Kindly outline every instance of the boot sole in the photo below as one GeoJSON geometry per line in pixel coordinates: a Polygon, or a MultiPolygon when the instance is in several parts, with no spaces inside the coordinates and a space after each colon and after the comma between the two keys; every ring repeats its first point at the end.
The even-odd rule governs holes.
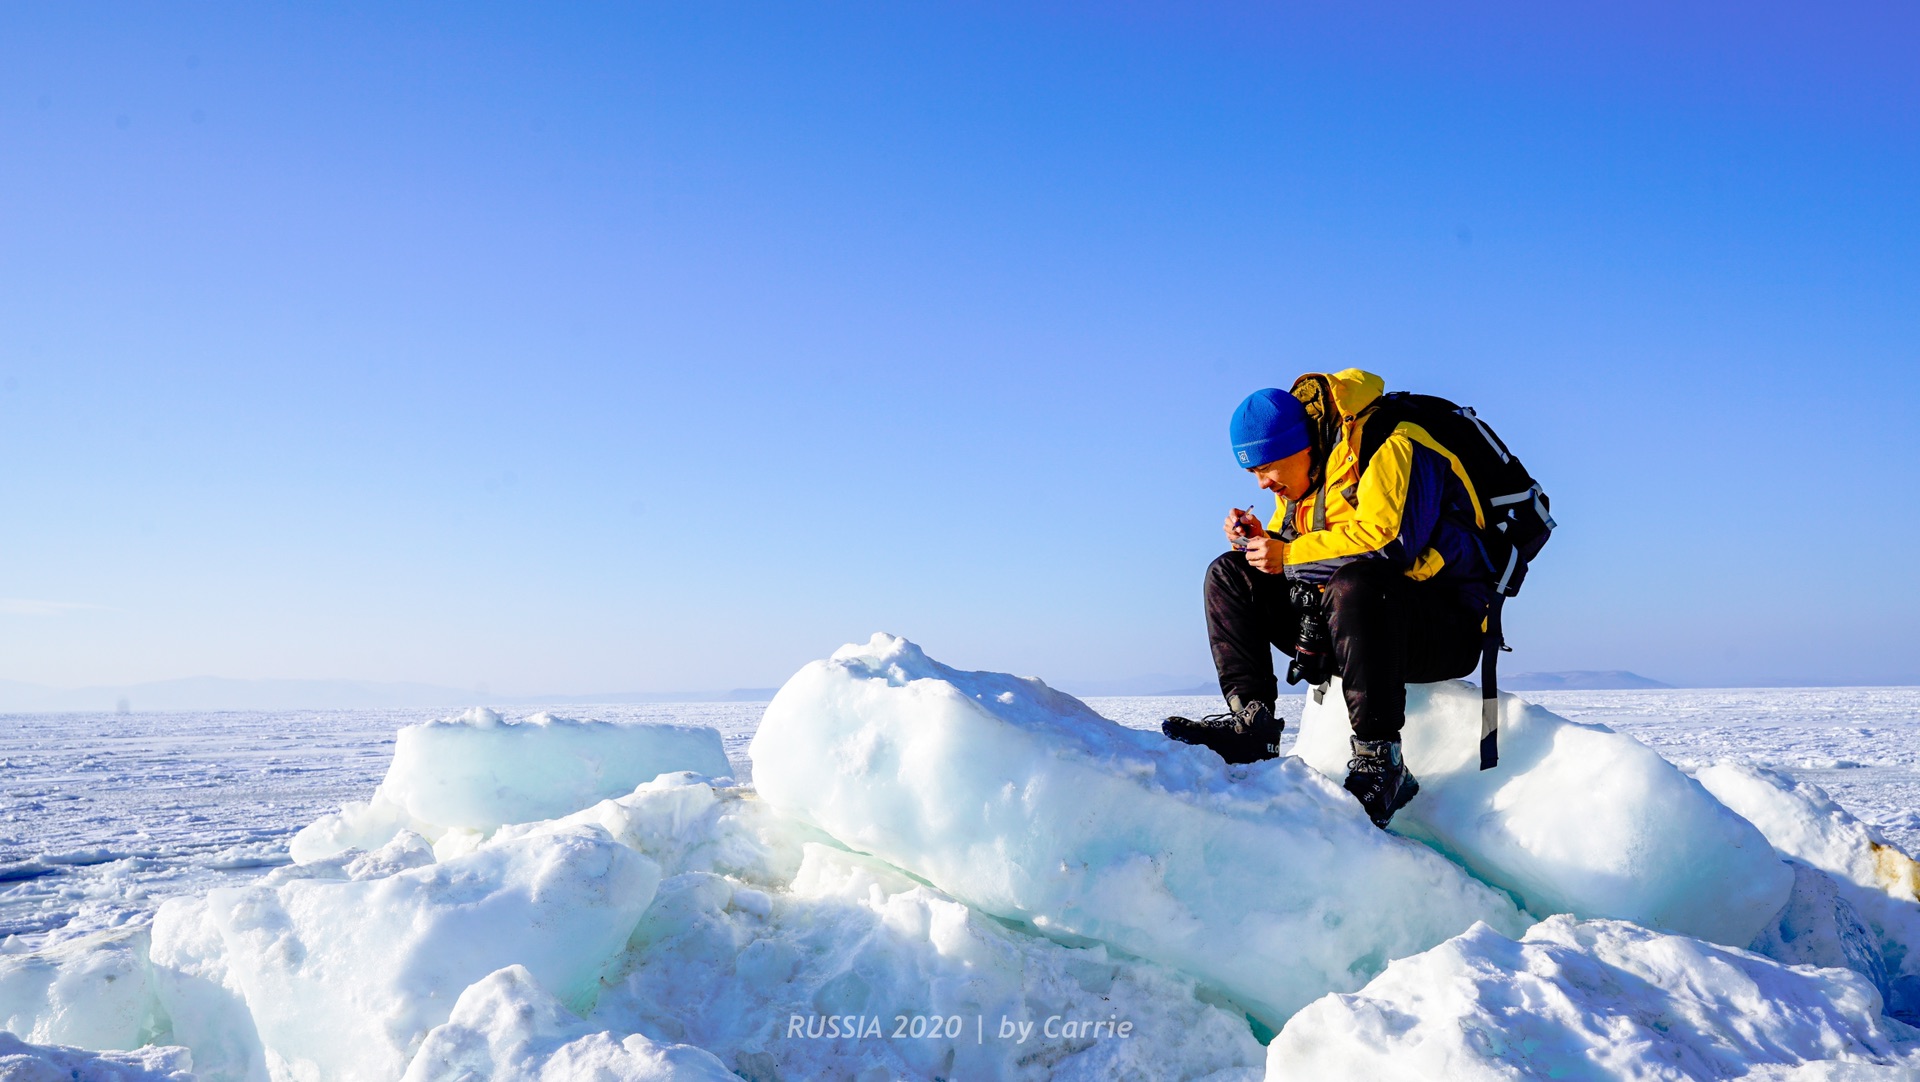
{"type": "Polygon", "coordinates": [[[1269,742],[1265,737],[1236,733],[1222,727],[1202,727],[1185,718],[1168,718],[1162,722],[1161,731],[1170,740],[1196,746],[1202,746],[1214,751],[1227,763],[1236,765],[1252,763],[1278,757],[1278,734],[1269,742]]]}

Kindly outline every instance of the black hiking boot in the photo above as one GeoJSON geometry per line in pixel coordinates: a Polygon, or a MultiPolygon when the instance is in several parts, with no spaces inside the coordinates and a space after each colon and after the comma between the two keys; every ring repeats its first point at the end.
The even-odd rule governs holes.
{"type": "Polygon", "coordinates": [[[1198,720],[1176,716],[1165,719],[1162,725],[1162,734],[1175,741],[1209,747],[1230,764],[1250,763],[1277,757],[1285,720],[1276,716],[1268,705],[1259,701],[1241,703],[1236,696],[1229,699],[1230,712],[1205,716],[1198,720]]]}
{"type": "Polygon", "coordinates": [[[1374,824],[1384,831],[1395,813],[1413,799],[1419,790],[1418,782],[1403,764],[1401,743],[1396,740],[1364,741],[1354,737],[1351,742],[1354,757],[1348,763],[1349,773],[1343,786],[1358,799],[1374,824]]]}

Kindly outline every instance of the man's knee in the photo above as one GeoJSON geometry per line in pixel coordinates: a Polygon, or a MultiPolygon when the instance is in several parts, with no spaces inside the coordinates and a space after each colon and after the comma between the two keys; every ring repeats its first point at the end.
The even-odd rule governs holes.
{"type": "Polygon", "coordinates": [[[1323,603],[1330,614],[1347,611],[1384,597],[1388,585],[1382,571],[1398,575],[1398,571],[1386,565],[1384,561],[1355,561],[1337,569],[1323,590],[1323,603]]]}
{"type": "Polygon", "coordinates": [[[1243,594],[1248,592],[1250,567],[1243,552],[1231,549],[1212,561],[1207,569],[1204,580],[1204,590],[1208,597],[1223,593],[1243,594]]]}

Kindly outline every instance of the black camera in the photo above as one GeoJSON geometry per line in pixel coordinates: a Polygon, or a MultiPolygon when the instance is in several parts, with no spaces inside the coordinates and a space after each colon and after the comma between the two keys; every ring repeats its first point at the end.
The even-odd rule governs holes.
{"type": "Polygon", "coordinates": [[[1298,620],[1294,657],[1288,667],[1286,679],[1290,685],[1304,682],[1316,687],[1327,683],[1333,674],[1332,638],[1320,588],[1309,582],[1294,580],[1289,583],[1289,599],[1298,620]]]}

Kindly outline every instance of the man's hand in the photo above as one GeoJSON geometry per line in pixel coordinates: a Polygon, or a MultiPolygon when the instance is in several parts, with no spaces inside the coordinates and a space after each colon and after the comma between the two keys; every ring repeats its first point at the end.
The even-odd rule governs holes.
{"type": "Polygon", "coordinates": [[[1230,544],[1236,548],[1243,548],[1247,539],[1264,535],[1264,525],[1250,509],[1243,510],[1236,507],[1229,512],[1224,521],[1223,528],[1230,544]]]}
{"type": "Polygon", "coordinates": [[[1251,509],[1233,508],[1222,525],[1232,548],[1247,553],[1248,562],[1257,569],[1270,574],[1282,573],[1282,543],[1271,538],[1266,531],[1265,525],[1251,509]]]}
{"type": "Polygon", "coordinates": [[[1245,549],[1247,561],[1254,568],[1268,574],[1281,574],[1283,570],[1283,542],[1271,537],[1264,531],[1247,541],[1245,549]]]}

